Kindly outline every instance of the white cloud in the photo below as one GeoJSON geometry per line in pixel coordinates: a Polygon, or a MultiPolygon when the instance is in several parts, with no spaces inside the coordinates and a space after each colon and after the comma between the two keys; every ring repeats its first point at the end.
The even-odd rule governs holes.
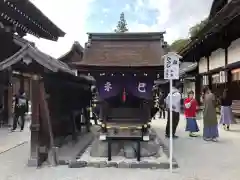
{"type": "Polygon", "coordinates": [[[102,11],[103,13],[107,13],[111,10],[107,8],[103,8],[102,11]]]}
{"type": "Polygon", "coordinates": [[[26,38],[31,41],[34,41],[37,47],[44,52],[45,52],[54,57],[58,57],[65,53],[65,52],[69,50],[75,40],[79,41],[82,44],[87,41],[86,29],[84,28],[86,23],[87,18],[91,12],[89,6],[93,0],[86,0],[82,1],[76,0],[71,0],[71,3],[64,0],[31,0],[37,7],[59,27],[65,32],[67,33],[64,38],[59,38],[58,42],[54,42],[42,39],[38,39],[32,36],[28,35],[26,38]]]}
{"type": "MultiPolygon", "coordinates": [[[[133,12],[135,12],[139,20],[132,23],[128,23],[130,31],[138,32],[155,31],[166,31],[165,39],[170,43],[179,38],[188,36],[188,29],[208,15],[212,1],[208,0],[135,0],[133,12]],[[156,20],[157,19],[156,23],[149,26],[140,22],[149,18],[155,18],[153,17],[147,17],[146,10],[155,10],[157,14],[156,20]]],[[[94,0],[44,0],[30,0],[58,26],[67,33],[64,38],[60,38],[58,42],[54,42],[42,39],[38,39],[29,35],[27,37],[28,40],[34,41],[39,49],[55,57],[59,57],[71,48],[73,41],[78,41],[83,45],[87,40],[86,29],[87,19],[92,12],[91,4],[94,0]]],[[[132,11],[130,4],[132,0],[130,0],[125,4],[124,11],[132,11]]],[[[110,8],[103,8],[102,11],[104,13],[103,17],[107,19],[110,8]]],[[[107,20],[103,21],[99,22],[107,24],[107,20]]]]}
{"type": "MultiPolygon", "coordinates": [[[[150,0],[136,0],[135,7],[135,12],[140,14],[143,9],[155,10],[157,13],[157,18],[156,16],[157,22],[151,26],[143,24],[136,22],[132,24],[129,24],[129,29],[132,31],[138,31],[142,32],[149,31],[151,32],[156,31],[166,31],[165,40],[170,44],[175,40],[180,38],[184,38],[188,36],[189,28],[191,27],[203,19],[209,14],[210,8],[212,1],[208,0],[150,0]]],[[[151,17],[142,17],[145,18],[153,18],[151,17]]],[[[141,18],[141,14],[137,17],[141,18]]]]}
{"type": "Polygon", "coordinates": [[[126,4],[124,8],[123,7],[123,11],[127,12],[128,10],[129,12],[131,8],[129,4],[126,4]]]}

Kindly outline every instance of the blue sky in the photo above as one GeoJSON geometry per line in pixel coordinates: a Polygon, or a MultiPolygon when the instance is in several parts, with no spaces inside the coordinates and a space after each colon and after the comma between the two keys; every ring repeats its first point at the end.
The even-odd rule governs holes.
{"type": "Polygon", "coordinates": [[[59,57],[69,50],[74,41],[78,41],[83,45],[87,40],[86,32],[112,32],[116,26],[121,12],[124,12],[128,24],[129,32],[147,32],[166,31],[165,39],[169,44],[178,38],[187,37],[189,28],[206,17],[208,16],[212,1],[213,0],[31,0],[34,4],[58,26],[67,33],[65,37],[58,40],[58,42],[52,42],[47,40],[34,38],[36,37],[27,36],[27,39],[34,41],[37,47],[41,50],[55,57],[59,57]]]}
{"type": "Polygon", "coordinates": [[[151,9],[141,8],[137,9],[135,5],[136,3],[135,1],[123,0],[122,1],[116,0],[108,1],[110,0],[103,0],[99,1],[94,1],[92,4],[91,14],[87,19],[87,23],[86,29],[91,32],[93,28],[96,31],[101,32],[112,31],[115,27],[119,18],[120,13],[123,12],[125,13],[125,17],[129,25],[137,21],[139,23],[144,24],[150,26],[156,24],[157,22],[158,11],[155,9],[151,9]]]}

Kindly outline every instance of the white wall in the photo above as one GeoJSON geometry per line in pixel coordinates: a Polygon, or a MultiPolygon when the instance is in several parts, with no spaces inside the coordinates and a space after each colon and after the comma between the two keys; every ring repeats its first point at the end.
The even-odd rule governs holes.
{"type": "Polygon", "coordinates": [[[186,98],[187,97],[187,93],[192,90],[195,94],[195,82],[190,82],[192,81],[185,80],[183,86],[183,98],[186,98]]]}
{"type": "Polygon", "coordinates": [[[199,73],[203,73],[207,72],[207,58],[203,57],[202,57],[199,62],[199,73]]]}
{"type": "Polygon", "coordinates": [[[216,51],[212,52],[211,56],[209,58],[209,70],[211,70],[221,67],[225,66],[225,50],[223,49],[217,49],[216,51]]]}
{"type": "Polygon", "coordinates": [[[238,61],[240,61],[240,38],[232,42],[230,46],[228,48],[228,64],[234,63],[238,61]]]}

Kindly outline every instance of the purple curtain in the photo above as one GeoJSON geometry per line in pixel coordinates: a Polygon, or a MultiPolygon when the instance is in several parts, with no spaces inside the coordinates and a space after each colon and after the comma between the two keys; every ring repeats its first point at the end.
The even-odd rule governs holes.
{"type": "Polygon", "coordinates": [[[132,78],[127,81],[127,91],[128,91],[135,96],[140,97],[138,98],[148,99],[152,99],[153,97],[152,89],[153,87],[154,81],[150,79],[146,78],[132,78]]]}
{"type": "Polygon", "coordinates": [[[125,87],[126,91],[137,97],[145,99],[152,99],[153,95],[152,90],[154,83],[153,79],[151,79],[147,77],[130,77],[126,78],[122,77],[119,78],[110,76],[111,77],[105,76],[104,77],[98,78],[97,81],[97,87],[101,98],[106,99],[117,95],[122,92],[125,87]]]}
{"type": "Polygon", "coordinates": [[[121,83],[112,77],[104,77],[106,78],[101,78],[97,79],[97,86],[99,93],[100,97],[104,99],[106,99],[117,95],[121,90],[121,83]]]}

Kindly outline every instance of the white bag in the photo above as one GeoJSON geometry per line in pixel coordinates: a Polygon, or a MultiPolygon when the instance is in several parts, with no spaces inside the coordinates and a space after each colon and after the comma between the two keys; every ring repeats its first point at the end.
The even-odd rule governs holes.
{"type": "Polygon", "coordinates": [[[188,109],[192,106],[191,105],[192,99],[191,101],[185,104],[185,108],[188,109]]]}
{"type": "Polygon", "coordinates": [[[185,104],[185,108],[188,109],[191,107],[191,102],[185,104]]]}

